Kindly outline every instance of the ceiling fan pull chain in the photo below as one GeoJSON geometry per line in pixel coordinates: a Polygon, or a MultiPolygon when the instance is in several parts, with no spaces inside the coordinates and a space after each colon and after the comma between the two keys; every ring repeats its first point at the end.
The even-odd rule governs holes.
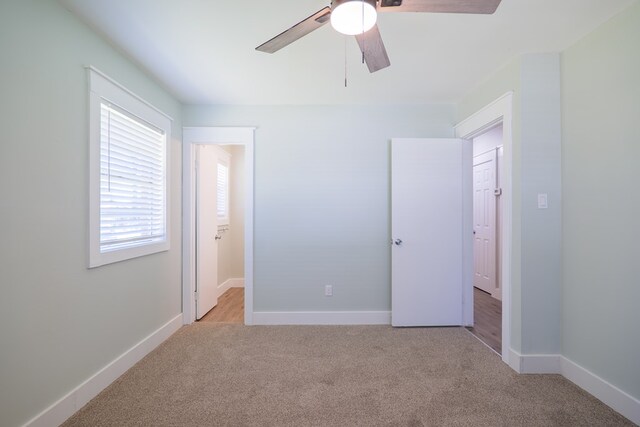
{"type": "Polygon", "coordinates": [[[362,3],[362,41],[363,39],[362,46],[362,64],[366,63],[365,62],[365,43],[364,32],[365,34],[364,27],[364,19],[365,11],[364,7],[365,3],[363,1],[362,3]]]}
{"type": "Polygon", "coordinates": [[[344,80],[345,88],[347,88],[347,36],[344,36],[344,70],[345,76],[344,80]]]}

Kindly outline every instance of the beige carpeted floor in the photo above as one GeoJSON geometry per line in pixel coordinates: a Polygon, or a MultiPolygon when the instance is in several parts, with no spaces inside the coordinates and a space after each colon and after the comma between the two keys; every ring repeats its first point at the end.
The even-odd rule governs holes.
{"type": "Polygon", "coordinates": [[[63,425],[68,426],[613,426],[633,425],[600,402],[560,376],[550,375],[518,375],[500,361],[499,357],[462,328],[419,328],[399,329],[383,326],[281,326],[273,327],[202,323],[184,327],[110,386],[63,425]]]}

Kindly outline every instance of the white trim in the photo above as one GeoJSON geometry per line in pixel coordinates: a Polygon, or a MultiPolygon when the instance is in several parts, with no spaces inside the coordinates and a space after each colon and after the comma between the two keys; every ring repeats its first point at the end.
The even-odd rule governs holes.
{"type": "Polygon", "coordinates": [[[387,325],[391,324],[391,311],[344,311],[314,312],[310,311],[308,312],[253,312],[253,320],[255,325],[387,325]]]}
{"type": "Polygon", "coordinates": [[[640,425],[640,400],[627,393],[564,356],[557,354],[547,354],[523,355],[510,349],[509,365],[517,372],[523,374],[560,374],[616,411],[633,422],[640,425]]]}
{"type": "Polygon", "coordinates": [[[253,324],[253,281],[254,189],[254,139],[255,127],[184,127],[183,132],[183,299],[183,324],[189,324],[195,322],[195,190],[195,145],[243,145],[245,149],[245,176],[244,261],[245,268],[244,275],[244,285],[245,289],[244,300],[245,309],[244,321],[247,326],[253,324]]]}
{"type": "Polygon", "coordinates": [[[220,296],[225,292],[231,288],[244,288],[244,279],[242,278],[230,278],[218,286],[218,296],[220,296]]]}
{"type": "Polygon", "coordinates": [[[245,282],[244,278],[231,278],[226,281],[229,282],[228,288],[244,288],[245,286],[245,282]]]}
{"type": "Polygon", "coordinates": [[[182,315],[179,314],[101,369],[66,395],[26,423],[24,426],[35,427],[60,425],[124,373],[168,338],[180,328],[182,323],[182,315]]]}
{"type": "Polygon", "coordinates": [[[524,374],[561,374],[561,362],[560,364],[561,355],[557,354],[531,354],[523,355],[511,349],[510,350],[510,366],[519,373],[524,374]]]}
{"type": "MultiPolygon", "coordinates": [[[[508,364],[513,370],[519,373],[521,373],[521,355],[510,348],[508,351],[508,356],[506,362],[504,359],[504,354],[502,358],[504,362],[508,364]]],[[[503,349],[503,354],[504,352],[504,347],[503,349]]]]}
{"type": "Polygon", "coordinates": [[[509,91],[497,99],[454,126],[455,136],[460,138],[471,139],[483,133],[501,123],[506,113],[511,111],[513,91],[509,91]]]}
{"type": "Polygon", "coordinates": [[[561,355],[560,360],[561,369],[563,376],[578,386],[594,396],[613,409],[634,423],[640,425],[640,401],[632,396],[574,362],[561,355]]]}
{"type": "Polygon", "coordinates": [[[175,121],[172,117],[148,102],[144,99],[118,82],[101,71],[93,66],[89,65],[84,68],[91,71],[92,71],[99,75],[111,83],[135,98],[150,108],[161,114],[171,121],[175,121]]]}
{"type": "Polygon", "coordinates": [[[510,91],[461,122],[454,127],[456,138],[471,139],[502,122],[503,126],[503,169],[502,196],[503,200],[502,211],[502,237],[501,241],[502,253],[502,360],[513,368],[510,362],[511,328],[511,265],[512,243],[513,203],[512,188],[513,176],[512,172],[513,132],[512,128],[513,114],[513,92],[510,91]]]}

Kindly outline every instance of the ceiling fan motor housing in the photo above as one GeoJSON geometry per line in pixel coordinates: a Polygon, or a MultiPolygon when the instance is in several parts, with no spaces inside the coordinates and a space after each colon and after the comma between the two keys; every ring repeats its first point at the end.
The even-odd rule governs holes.
{"type": "MultiPolygon", "coordinates": [[[[366,3],[372,5],[375,9],[377,1],[375,0],[332,0],[331,3],[331,7],[333,11],[337,6],[338,6],[342,4],[355,1],[355,2],[359,2],[366,3]]],[[[383,0],[384,3],[385,0],[383,0]]],[[[393,0],[396,1],[398,0],[393,0]]]]}
{"type": "Polygon", "coordinates": [[[375,25],[377,18],[376,8],[377,4],[376,0],[332,0],[331,7],[331,23],[335,30],[343,34],[350,35],[360,34],[369,30],[375,25]]]}

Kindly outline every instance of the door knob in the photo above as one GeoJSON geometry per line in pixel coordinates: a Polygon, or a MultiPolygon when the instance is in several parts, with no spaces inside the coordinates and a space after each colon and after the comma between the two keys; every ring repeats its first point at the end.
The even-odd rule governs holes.
{"type": "Polygon", "coordinates": [[[402,245],[402,240],[400,239],[395,239],[393,243],[398,246],[402,245]]]}

